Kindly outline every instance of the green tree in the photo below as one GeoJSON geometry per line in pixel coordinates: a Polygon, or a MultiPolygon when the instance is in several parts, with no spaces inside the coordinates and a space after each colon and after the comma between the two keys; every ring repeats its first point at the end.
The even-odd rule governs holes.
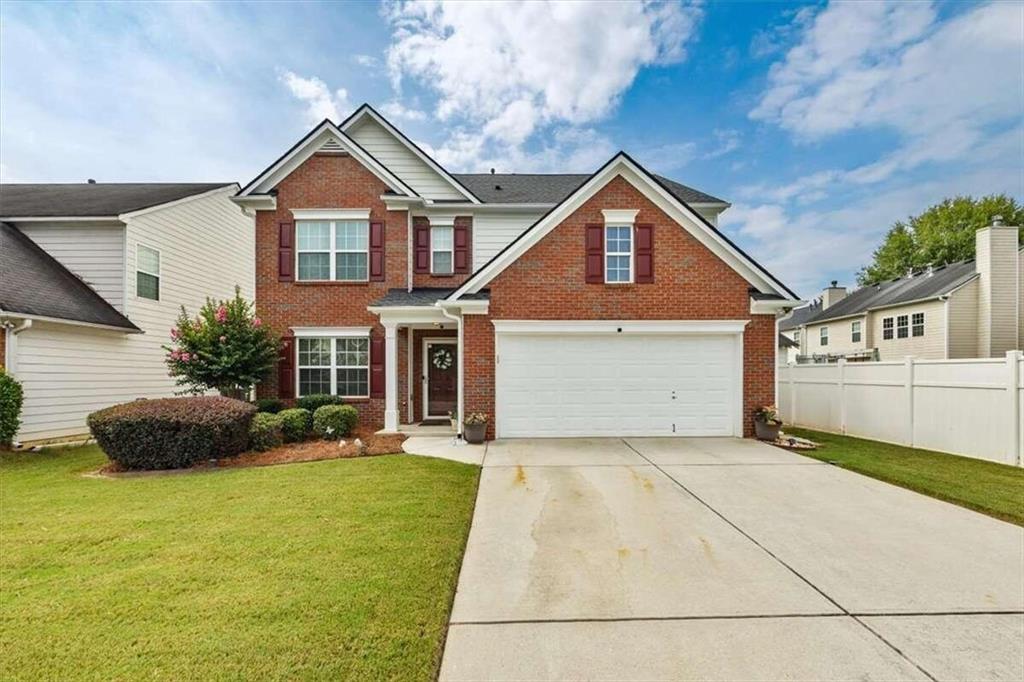
{"type": "Polygon", "coordinates": [[[1005,193],[978,198],[963,196],[946,199],[916,216],[911,216],[907,222],[897,221],[888,232],[882,244],[874,251],[872,263],[861,269],[857,276],[860,286],[869,285],[889,279],[905,276],[907,272],[974,258],[975,252],[975,231],[991,224],[994,216],[1002,216],[1005,225],[1024,225],[1024,208],[1005,193]]]}

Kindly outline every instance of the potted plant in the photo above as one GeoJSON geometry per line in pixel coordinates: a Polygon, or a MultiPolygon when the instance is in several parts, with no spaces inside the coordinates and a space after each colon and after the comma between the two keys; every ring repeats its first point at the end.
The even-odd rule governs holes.
{"type": "Polygon", "coordinates": [[[772,405],[758,408],[754,413],[756,437],[761,440],[768,441],[777,441],[782,424],[776,407],[772,405]]]}
{"type": "Polygon", "coordinates": [[[463,435],[466,441],[473,444],[478,444],[483,443],[485,438],[488,420],[488,416],[484,413],[469,413],[464,420],[464,424],[463,435]]]}
{"type": "Polygon", "coordinates": [[[448,416],[450,420],[451,428],[454,432],[458,432],[458,422],[457,415],[455,410],[448,410],[448,416]]]}

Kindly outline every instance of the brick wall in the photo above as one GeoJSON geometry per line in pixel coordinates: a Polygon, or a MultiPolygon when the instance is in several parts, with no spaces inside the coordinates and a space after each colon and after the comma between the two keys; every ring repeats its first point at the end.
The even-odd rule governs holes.
{"type": "MultiPolygon", "coordinates": [[[[471,273],[460,273],[440,276],[431,274],[413,273],[413,287],[432,287],[457,288],[468,278],[471,273]]],[[[472,249],[472,216],[467,216],[455,217],[455,226],[470,228],[470,245],[472,249]]],[[[428,218],[416,215],[413,219],[414,226],[430,226],[428,218]]],[[[472,252],[469,253],[470,268],[472,271],[472,252]]]]}
{"type": "Polygon", "coordinates": [[[0,369],[6,369],[6,348],[7,338],[6,329],[0,325],[0,369]]]}

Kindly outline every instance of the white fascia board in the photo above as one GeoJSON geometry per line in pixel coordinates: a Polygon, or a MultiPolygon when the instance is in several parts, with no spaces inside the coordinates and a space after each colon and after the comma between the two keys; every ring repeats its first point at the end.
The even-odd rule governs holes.
{"type": "Polygon", "coordinates": [[[607,320],[492,320],[496,333],[505,334],[664,334],[735,334],[742,333],[749,320],[625,320],[621,321],[607,320]]]}
{"type": "Polygon", "coordinates": [[[292,327],[291,330],[295,337],[366,337],[370,335],[371,327],[292,327]]]}
{"type": "Polygon", "coordinates": [[[118,326],[110,325],[60,318],[30,314],[26,314],[10,311],[4,311],[0,310],[0,317],[11,318],[83,327],[100,330],[120,332],[126,334],[141,334],[146,332],[140,329],[130,329],[118,326]]]}
{"type": "Polygon", "coordinates": [[[119,216],[113,215],[111,216],[27,216],[4,217],[0,216],[0,221],[4,222],[15,223],[23,222],[28,223],[66,223],[71,222],[87,224],[100,223],[121,223],[119,216]]]}
{"type": "Polygon", "coordinates": [[[799,300],[757,300],[751,297],[750,302],[751,303],[750,310],[751,314],[776,314],[781,310],[791,309],[803,305],[807,301],[799,300]]]}
{"type": "Polygon", "coordinates": [[[378,316],[382,324],[395,325],[430,324],[442,324],[452,322],[449,318],[445,317],[441,309],[432,305],[425,306],[369,306],[366,310],[378,316]]]}
{"type": "Polygon", "coordinates": [[[296,220],[369,220],[370,216],[370,209],[328,209],[291,209],[291,212],[296,220]]]}
{"type": "Polygon", "coordinates": [[[261,210],[276,210],[277,206],[277,199],[275,195],[269,194],[252,194],[254,195],[232,197],[232,201],[241,207],[258,211],[261,210]]]}
{"type": "Polygon", "coordinates": [[[489,300],[475,300],[470,300],[448,301],[446,300],[438,301],[435,305],[445,310],[459,310],[463,315],[486,314],[489,312],[489,300]]]}

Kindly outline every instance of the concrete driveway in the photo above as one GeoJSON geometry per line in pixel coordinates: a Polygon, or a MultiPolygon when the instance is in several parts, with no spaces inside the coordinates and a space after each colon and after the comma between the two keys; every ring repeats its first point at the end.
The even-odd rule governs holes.
{"type": "Polygon", "coordinates": [[[651,679],[1023,679],[1024,675],[1024,529],[754,441],[730,439],[568,439],[495,441],[487,449],[473,524],[461,573],[440,675],[442,680],[651,679]]]}

